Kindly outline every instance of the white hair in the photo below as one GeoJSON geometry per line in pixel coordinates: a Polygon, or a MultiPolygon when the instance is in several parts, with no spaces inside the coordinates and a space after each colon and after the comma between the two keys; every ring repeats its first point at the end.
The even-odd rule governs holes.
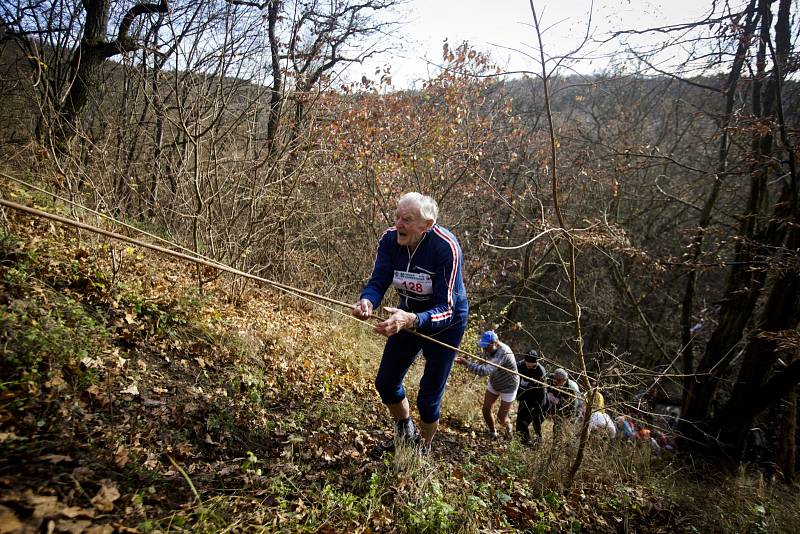
{"type": "Polygon", "coordinates": [[[438,217],[438,206],[435,200],[429,196],[423,195],[417,192],[409,192],[400,197],[396,204],[399,207],[410,205],[417,207],[421,217],[426,220],[431,220],[435,223],[438,217]]]}

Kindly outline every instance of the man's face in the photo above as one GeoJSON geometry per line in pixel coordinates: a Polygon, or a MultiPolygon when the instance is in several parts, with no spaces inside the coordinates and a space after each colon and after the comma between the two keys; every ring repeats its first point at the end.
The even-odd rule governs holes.
{"type": "Polygon", "coordinates": [[[433,220],[426,220],[422,218],[417,207],[413,205],[405,205],[396,209],[395,214],[395,226],[397,230],[397,240],[399,245],[413,247],[417,245],[427,231],[433,226],[433,220]]]}
{"type": "Polygon", "coordinates": [[[482,349],[485,355],[491,355],[494,351],[496,347],[496,343],[492,342],[482,349]]]}
{"type": "Polygon", "coordinates": [[[559,375],[554,377],[554,384],[559,387],[564,385],[566,383],[566,379],[559,375]]]}
{"type": "Polygon", "coordinates": [[[530,360],[525,360],[524,362],[526,367],[529,369],[533,368],[536,364],[536,362],[528,361],[530,360]]]}

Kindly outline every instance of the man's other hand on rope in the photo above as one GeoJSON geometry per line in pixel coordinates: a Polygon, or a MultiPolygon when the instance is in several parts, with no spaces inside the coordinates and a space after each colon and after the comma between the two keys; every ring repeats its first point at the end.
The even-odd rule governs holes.
{"type": "Polygon", "coordinates": [[[380,323],[373,328],[375,332],[388,337],[397,333],[402,330],[406,330],[415,328],[417,324],[417,314],[393,307],[384,307],[384,310],[391,314],[387,320],[380,323]]]}
{"type": "MultiPolygon", "coordinates": [[[[390,307],[384,307],[385,311],[391,314],[388,319],[378,324],[374,327],[374,331],[386,337],[393,335],[402,330],[407,330],[414,329],[417,325],[418,318],[416,314],[398,308],[390,307]]],[[[365,320],[371,316],[373,308],[372,302],[367,299],[361,299],[352,307],[352,315],[360,319],[365,320]]]]}

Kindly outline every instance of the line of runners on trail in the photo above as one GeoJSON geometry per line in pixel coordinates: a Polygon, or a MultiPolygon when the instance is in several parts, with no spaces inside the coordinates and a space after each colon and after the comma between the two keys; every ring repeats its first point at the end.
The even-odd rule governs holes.
{"type": "MultiPolygon", "coordinates": [[[[528,350],[522,359],[516,359],[510,347],[501,341],[496,333],[490,330],[483,333],[478,342],[488,363],[478,364],[460,356],[455,357],[455,363],[463,365],[478,376],[489,376],[483,402],[482,411],[488,434],[492,438],[499,438],[498,427],[510,438],[516,434],[520,442],[526,445],[535,445],[542,440],[542,424],[547,417],[553,418],[555,432],[567,432],[571,429],[577,430],[584,416],[588,397],[582,393],[578,384],[570,378],[566,370],[558,368],[548,375],[541,361],[541,352],[535,349],[528,350]],[[518,402],[516,424],[512,427],[508,416],[514,399],[518,402]],[[496,424],[492,411],[493,404],[500,398],[496,424]],[[535,435],[532,440],[530,430],[532,425],[535,435]]],[[[671,439],[662,431],[651,432],[646,426],[637,429],[632,417],[622,415],[612,418],[605,410],[605,400],[598,388],[591,392],[591,413],[588,425],[588,433],[592,438],[612,440],[635,440],[647,442],[655,452],[672,449],[671,439]]]]}
{"type": "MultiPolygon", "coordinates": [[[[462,275],[463,259],[458,239],[449,231],[437,224],[438,204],[430,197],[412,191],[399,198],[395,212],[395,224],[386,230],[379,239],[372,273],[352,311],[354,316],[366,321],[379,306],[387,290],[393,286],[400,298],[396,307],[383,307],[391,316],[375,326],[374,331],[388,337],[374,385],[395,422],[394,437],[378,445],[373,452],[374,457],[393,450],[400,441],[410,444],[428,452],[439,424],[441,402],[453,363],[463,365],[476,374],[489,377],[483,403],[483,415],[490,436],[499,436],[491,409],[499,398],[498,421],[501,429],[511,436],[513,432],[508,416],[513,400],[519,401],[516,430],[522,442],[532,444],[529,427],[533,425],[536,439],[540,439],[542,422],[548,415],[558,422],[574,420],[583,416],[585,401],[577,384],[564,369],[557,368],[548,376],[540,362],[540,353],[532,348],[518,361],[513,352],[492,330],[483,333],[478,344],[487,360],[494,364],[474,362],[455,354],[467,326],[468,302],[462,275]],[[408,370],[420,352],[426,360],[417,395],[420,425],[418,430],[412,419],[403,381],[408,370]],[[416,336],[415,331],[427,337],[416,336]]],[[[594,390],[588,431],[594,435],[617,436],[651,440],[654,447],[659,446],[655,436],[635,431],[631,418],[620,417],[615,422],[604,410],[604,400],[599,391],[594,390]]]]}

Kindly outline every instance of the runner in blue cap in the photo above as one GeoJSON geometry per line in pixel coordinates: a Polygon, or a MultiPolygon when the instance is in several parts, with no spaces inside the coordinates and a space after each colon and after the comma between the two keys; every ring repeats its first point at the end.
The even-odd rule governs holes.
{"type": "Polygon", "coordinates": [[[510,437],[512,432],[511,425],[508,415],[511,405],[515,398],[519,383],[519,377],[516,373],[517,365],[513,352],[508,345],[502,343],[494,330],[483,332],[477,344],[483,351],[484,357],[494,365],[487,363],[474,363],[460,356],[456,356],[455,363],[467,366],[468,370],[480,376],[489,376],[482,408],[482,412],[490,437],[494,438],[498,436],[492,411],[492,407],[497,400],[501,400],[498,412],[498,422],[510,437]]]}

